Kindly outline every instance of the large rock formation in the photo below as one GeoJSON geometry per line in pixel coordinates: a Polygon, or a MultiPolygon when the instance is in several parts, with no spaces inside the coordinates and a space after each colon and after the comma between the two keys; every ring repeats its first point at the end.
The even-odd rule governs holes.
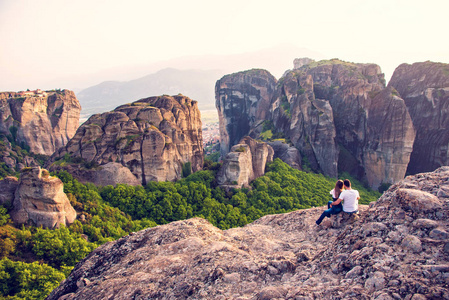
{"type": "Polygon", "coordinates": [[[6,136],[10,135],[16,143],[24,148],[29,148],[30,152],[38,154],[51,155],[58,149],[66,144],[74,135],[79,125],[79,119],[81,107],[73,92],[68,90],[58,91],[42,91],[38,90],[34,92],[23,92],[19,93],[9,92],[0,93],[0,133],[6,136]]]}
{"type": "MultiPolygon", "coordinates": [[[[366,179],[372,188],[376,188],[383,183],[393,183],[403,178],[406,172],[415,135],[413,124],[403,99],[391,88],[385,90],[385,80],[379,66],[372,64],[358,64],[345,62],[335,59],[316,62],[309,59],[296,59],[294,70],[286,72],[277,85],[270,102],[270,110],[263,119],[253,117],[252,126],[240,126],[238,118],[231,110],[223,110],[227,99],[219,96],[226,90],[221,87],[221,80],[216,84],[217,108],[222,111],[224,121],[230,119],[241,135],[249,134],[253,138],[265,138],[270,135],[287,140],[300,151],[300,156],[305,167],[336,178],[338,171],[348,171],[362,180],[366,179]]],[[[230,82],[239,81],[242,74],[249,78],[254,75],[252,72],[227,75],[226,81],[230,82]]],[[[221,138],[227,142],[230,127],[220,124],[221,138]]],[[[235,95],[238,91],[233,90],[235,95]]],[[[243,117],[245,121],[249,118],[243,117]]]]}
{"type": "Polygon", "coordinates": [[[405,105],[403,99],[399,97],[396,91],[390,87],[388,87],[372,98],[369,107],[366,125],[366,139],[362,149],[364,170],[369,183],[376,188],[383,183],[393,183],[404,177],[409,163],[415,137],[415,132],[412,120],[405,105]]]}
{"type": "Polygon", "coordinates": [[[12,204],[13,208],[10,214],[12,219],[16,225],[21,224],[31,224],[48,228],[53,228],[73,223],[76,218],[76,212],[70,203],[66,195],[63,191],[63,183],[59,178],[50,176],[48,171],[37,167],[23,169],[20,177],[20,181],[13,177],[8,177],[0,182],[0,204],[12,204]]]}
{"type": "Polygon", "coordinates": [[[321,170],[326,176],[337,177],[337,172],[338,148],[335,140],[336,134],[333,113],[331,105],[325,100],[316,98],[314,92],[314,81],[313,77],[305,72],[297,71],[287,72],[280,81],[281,83],[273,100],[272,111],[272,119],[275,127],[275,131],[284,133],[286,137],[290,139],[294,146],[299,149],[303,157],[306,157],[313,170],[321,170]]]}
{"type": "Polygon", "coordinates": [[[203,219],[195,218],[143,230],[97,248],[75,267],[67,279],[49,295],[48,299],[187,299],[430,299],[448,299],[449,226],[447,220],[449,216],[449,168],[445,167],[434,172],[409,177],[391,187],[377,202],[367,206],[360,206],[360,218],[353,223],[343,220],[340,214],[324,221],[319,228],[314,223],[324,208],[315,208],[277,215],[266,216],[244,227],[221,231],[203,219]]]}
{"type": "Polygon", "coordinates": [[[419,172],[431,171],[440,166],[449,165],[449,64],[435,63],[429,62],[416,63],[411,65],[405,64],[400,65],[395,71],[389,84],[398,91],[399,95],[404,99],[416,130],[416,137],[408,168],[408,172],[412,174],[419,172]]]}
{"type": "MultiPolygon", "coordinates": [[[[143,185],[150,181],[173,181],[181,178],[183,164],[190,163],[194,172],[202,169],[204,159],[203,154],[202,135],[200,115],[196,102],[182,95],[163,96],[142,99],[130,104],[123,105],[110,112],[94,115],[79,128],[75,135],[65,147],[60,149],[53,157],[53,161],[58,160],[81,161],[86,163],[90,166],[104,165],[110,162],[116,162],[128,168],[143,185]]],[[[51,168],[59,168],[56,162],[51,168]]]]}
{"type": "Polygon", "coordinates": [[[232,146],[238,143],[242,137],[247,136],[251,128],[255,126],[259,122],[265,120],[268,116],[272,98],[274,93],[277,81],[268,71],[255,69],[249,71],[237,73],[225,76],[217,81],[215,88],[216,102],[216,107],[218,111],[220,130],[220,142],[221,152],[223,156],[227,154],[232,146]]]}
{"type": "Polygon", "coordinates": [[[243,186],[248,186],[251,181],[265,174],[265,169],[266,163],[271,162],[273,159],[274,152],[271,146],[266,143],[257,141],[247,136],[240,140],[240,142],[232,147],[230,152],[225,156],[222,167],[220,169],[217,175],[217,181],[219,185],[236,186],[240,187],[243,186]]]}

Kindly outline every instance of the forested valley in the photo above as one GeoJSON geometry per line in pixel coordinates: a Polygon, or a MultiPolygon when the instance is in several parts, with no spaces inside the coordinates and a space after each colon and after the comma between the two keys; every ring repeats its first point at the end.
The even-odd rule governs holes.
{"type": "MultiPolygon", "coordinates": [[[[53,175],[58,177],[64,182],[64,190],[78,215],[77,220],[69,226],[53,230],[30,226],[14,227],[8,213],[11,207],[0,207],[0,297],[4,299],[43,299],[64,279],[68,276],[72,268],[95,248],[106,242],[115,240],[132,232],[174,221],[195,217],[205,218],[214,225],[223,230],[247,224],[265,215],[283,213],[295,210],[325,205],[330,198],[329,191],[334,187],[335,179],[318,174],[304,172],[292,168],[276,158],[272,163],[268,164],[266,174],[253,181],[249,188],[227,190],[217,186],[215,176],[220,164],[207,160],[203,170],[192,174],[176,182],[151,182],[144,187],[124,185],[98,187],[92,184],[82,184],[65,171],[53,175]]],[[[346,174],[341,174],[340,178],[350,178],[353,182],[353,187],[359,190],[361,197],[360,204],[366,204],[377,199],[381,194],[368,189],[346,174]]]]}

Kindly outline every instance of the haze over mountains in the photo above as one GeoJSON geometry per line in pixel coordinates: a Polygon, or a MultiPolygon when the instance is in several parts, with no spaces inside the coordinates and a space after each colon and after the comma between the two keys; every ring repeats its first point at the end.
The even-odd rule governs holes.
{"type": "Polygon", "coordinates": [[[72,78],[72,85],[82,85],[86,82],[92,82],[96,80],[101,83],[86,88],[76,93],[82,107],[82,118],[97,113],[108,111],[122,104],[131,102],[152,95],[159,95],[163,94],[174,95],[181,93],[190,97],[198,102],[200,110],[215,110],[214,99],[214,92],[215,82],[226,74],[254,68],[261,68],[269,70],[274,76],[279,77],[287,70],[291,68],[293,59],[300,57],[323,58],[322,54],[308,49],[287,45],[282,45],[275,47],[241,54],[193,56],[179,58],[147,65],[133,66],[112,69],[89,76],[82,81],[72,78]]]}
{"type": "Polygon", "coordinates": [[[78,95],[78,97],[83,108],[83,115],[89,115],[97,113],[109,111],[122,104],[131,102],[152,95],[163,95],[161,94],[175,95],[179,93],[186,95],[190,95],[194,99],[198,99],[202,109],[214,109],[214,86],[216,79],[220,77],[221,71],[215,70],[206,71],[202,70],[180,70],[168,68],[138,79],[124,82],[116,81],[107,81],[81,91],[78,95]]]}

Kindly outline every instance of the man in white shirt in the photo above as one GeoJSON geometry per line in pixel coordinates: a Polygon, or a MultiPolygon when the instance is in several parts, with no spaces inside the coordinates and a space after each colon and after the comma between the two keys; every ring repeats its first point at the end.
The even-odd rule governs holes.
{"type": "Polygon", "coordinates": [[[343,202],[343,211],[349,213],[356,213],[358,210],[358,201],[360,198],[359,193],[358,191],[351,188],[351,182],[347,179],[345,179],[344,182],[345,190],[341,192],[341,193],[338,199],[331,204],[331,206],[337,205],[341,203],[342,200],[343,202]]]}

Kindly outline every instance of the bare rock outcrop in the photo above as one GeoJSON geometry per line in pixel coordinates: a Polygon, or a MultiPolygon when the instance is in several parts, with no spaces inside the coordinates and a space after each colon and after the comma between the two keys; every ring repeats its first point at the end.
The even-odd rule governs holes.
{"type": "Polygon", "coordinates": [[[449,167],[444,167],[433,172],[410,176],[393,186],[377,201],[368,206],[360,205],[360,219],[350,222],[344,220],[343,215],[334,216],[317,227],[314,223],[324,208],[314,208],[277,215],[268,215],[244,227],[221,231],[203,219],[195,218],[143,230],[99,247],[78,264],[66,280],[49,295],[48,299],[127,299],[140,298],[163,299],[395,299],[448,299],[449,243],[449,167]]]}
{"type": "Polygon", "coordinates": [[[217,81],[215,88],[216,106],[218,112],[220,128],[220,144],[222,157],[230,151],[231,147],[239,142],[241,138],[247,135],[252,127],[258,122],[265,120],[268,116],[272,99],[276,86],[277,80],[268,71],[264,70],[253,69],[248,71],[227,75],[217,81]]]}
{"type": "Polygon", "coordinates": [[[0,205],[4,205],[8,206],[13,204],[15,192],[18,186],[19,182],[17,178],[12,176],[7,176],[9,177],[6,177],[2,180],[0,180],[0,205]]]}
{"type": "MultiPolygon", "coordinates": [[[[133,175],[144,185],[150,181],[173,181],[181,178],[183,164],[190,163],[193,172],[201,170],[203,165],[203,155],[202,134],[200,114],[196,102],[183,95],[171,96],[164,96],[145,98],[132,103],[120,106],[113,111],[92,116],[78,129],[75,135],[65,147],[61,149],[52,157],[52,161],[63,160],[68,156],[69,161],[81,161],[92,166],[100,166],[113,162],[119,163],[130,170],[133,175]]],[[[57,162],[51,168],[58,168],[57,162]]],[[[118,178],[113,180],[118,183],[118,178]]]]}
{"type": "Polygon", "coordinates": [[[274,154],[273,159],[278,158],[279,158],[290,166],[296,169],[301,170],[301,163],[302,159],[301,155],[299,151],[296,147],[292,146],[289,145],[284,142],[280,141],[274,141],[268,143],[273,149],[274,150],[274,154]]]}
{"type": "Polygon", "coordinates": [[[416,131],[416,138],[414,143],[409,165],[408,172],[412,174],[430,171],[441,166],[449,165],[449,64],[437,63],[428,61],[426,62],[400,65],[394,72],[389,85],[397,90],[399,94],[404,100],[414,124],[416,131]]]}
{"type": "MultiPolygon", "coordinates": [[[[415,136],[415,130],[405,102],[396,90],[385,86],[384,75],[377,64],[361,64],[346,62],[337,59],[317,61],[306,59],[295,59],[293,70],[287,71],[277,83],[271,98],[263,101],[263,107],[253,103],[254,109],[269,107],[269,111],[261,118],[256,114],[242,116],[239,111],[246,111],[240,106],[236,111],[222,107],[234,107],[230,96],[225,97],[227,90],[220,80],[216,86],[216,101],[221,119],[226,121],[220,122],[220,135],[225,149],[235,144],[237,140],[230,141],[229,137],[238,131],[238,137],[248,135],[254,138],[272,139],[279,138],[298,149],[301,160],[298,165],[294,161],[292,166],[296,168],[301,167],[333,177],[337,176],[338,172],[349,172],[362,180],[366,180],[372,188],[377,188],[384,183],[391,184],[404,178],[409,161],[415,136]]],[[[241,82],[245,72],[224,76],[226,82],[241,82]]],[[[268,81],[259,81],[251,88],[252,81],[247,80],[245,90],[262,90],[261,84],[268,81]]],[[[244,95],[240,85],[234,84],[228,95],[244,95]]],[[[284,151],[284,146],[276,149],[284,151]]],[[[265,88],[271,90],[271,84],[265,88]]],[[[254,74],[248,71],[248,76],[254,74]]],[[[284,156],[279,152],[278,157],[284,156]]]]}
{"type": "Polygon", "coordinates": [[[24,148],[29,148],[30,152],[38,154],[51,155],[59,148],[65,145],[74,135],[79,125],[79,119],[81,107],[74,93],[68,90],[56,91],[43,91],[38,90],[31,92],[23,92],[19,93],[9,92],[0,93],[0,133],[6,136],[10,135],[16,143],[24,148]]]}
{"type": "Polygon", "coordinates": [[[332,108],[336,134],[336,142],[340,148],[338,162],[340,170],[357,174],[358,178],[366,178],[371,187],[376,188],[382,183],[394,183],[404,178],[408,163],[415,135],[412,123],[404,101],[390,89],[385,89],[385,82],[384,77],[379,66],[374,64],[356,64],[333,59],[328,61],[313,62],[300,68],[297,72],[303,72],[313,77],[313,93],[316,98],[328,101],[332,108]]]}
{"type": "Polygon", "coordinates": [[[141,185],[141,181],[126,167],[119,163],[114,162],[110,162],[103,165],[86,168],[84,164],[80,164],[72,163],[60,165],[52,165],[51,167],[52,171],[67,171],[79,181],[84,184],[88,183],[92,183],[98,186],[103,186],[110,185],[115,186],[118,184],[126,184],[134,186],[141,185]]]}
{"type": "Polygon", "coordinates": [[[413,123],[403,99],[399,97],[397,91],[390,87],[388,87],[373,97],[367,111],[366,133],[365,142],[362,150],[363,156],[363,165],[367,179],[371,186],[376,188],[385,183],[394,183],[403,178],[409,165],[415,139],[415,131],[413,123]]]}
{"type": "Polygon", "coordinates": [[[93,173],[94,176],[92,181],[95,185],[104,186],[109,185],[126,184],[136,186],[141,184],[139,180],[132,174],[130,170],[119,163],[111,162],[106,164],[99,167],[93,173]]]}
{"type": "Polygon", "coordinates": [[[73,223],[76,218],[76,212],[70,203],[66,195],[63,191],[63,183],[59,178],[50,176],[48,171],[39,167],[34,167],[30,168],[26,168],[22,170],[19,182],[9,177],[0,182],[0,187],[4,188],[7,187],[4,192],[5,200],[13,204],[13,208],[10,213],[11,217],[15,224],[31,224],[48,228],[53,228],[73,223]]]}
{"type": "Polygon", "coordinates": [[[265,174],[265,167],[267,162],[271,162],[273,159],[274,152],[271,146],[266,143],[257,141],[247,136],[240,140],[240,142],[232,147],[230,152],[225,157],[222,166],[217,175],[217,181],[219,185],[234,186],[248,186],[251,181],[265,174]]]}
{"type": "Polygon", "coordinates": [[[300,69],[289,72],[288,71],[280,81],[281,83],[277,90],[272,105],[272,118],[274,126],[276,130],[284,133],[285,137],[289,138],[293,145],[300,150],[301,156],[306,157],[312,169],[323,172],[326,176],[337,177],[338,147],[336,141],[336,129],[334,123],[334,112],[329,102],[325,100],[317,98],[314,92],[315,85],[313,77],[304,70],[300,69]]]}
{"type": "Polygon", "coordinates": [[[265,173],[265,168],[266,164],[273,161],[274,152],[271,146],[266,143],[257,141],[250,137],[246,136],[241,139],[240,144],[245,144],[249,146],[251,152],[252,160],[252,168],[254,177],[251,180],[251,181],[255,179],[264,175],[265,173]]]}
{"type": "Polygon", "coordinates": [[[252,157],[250,149],[248,145],[244,144],[237,144],[232,147],[230,152],[227,153],[223,161],[223,163],[217,175],[217,183],[222,186],[233,186],[235,187],[248,186],[251,180],[254,176],[252,165],[252,157]]]}

